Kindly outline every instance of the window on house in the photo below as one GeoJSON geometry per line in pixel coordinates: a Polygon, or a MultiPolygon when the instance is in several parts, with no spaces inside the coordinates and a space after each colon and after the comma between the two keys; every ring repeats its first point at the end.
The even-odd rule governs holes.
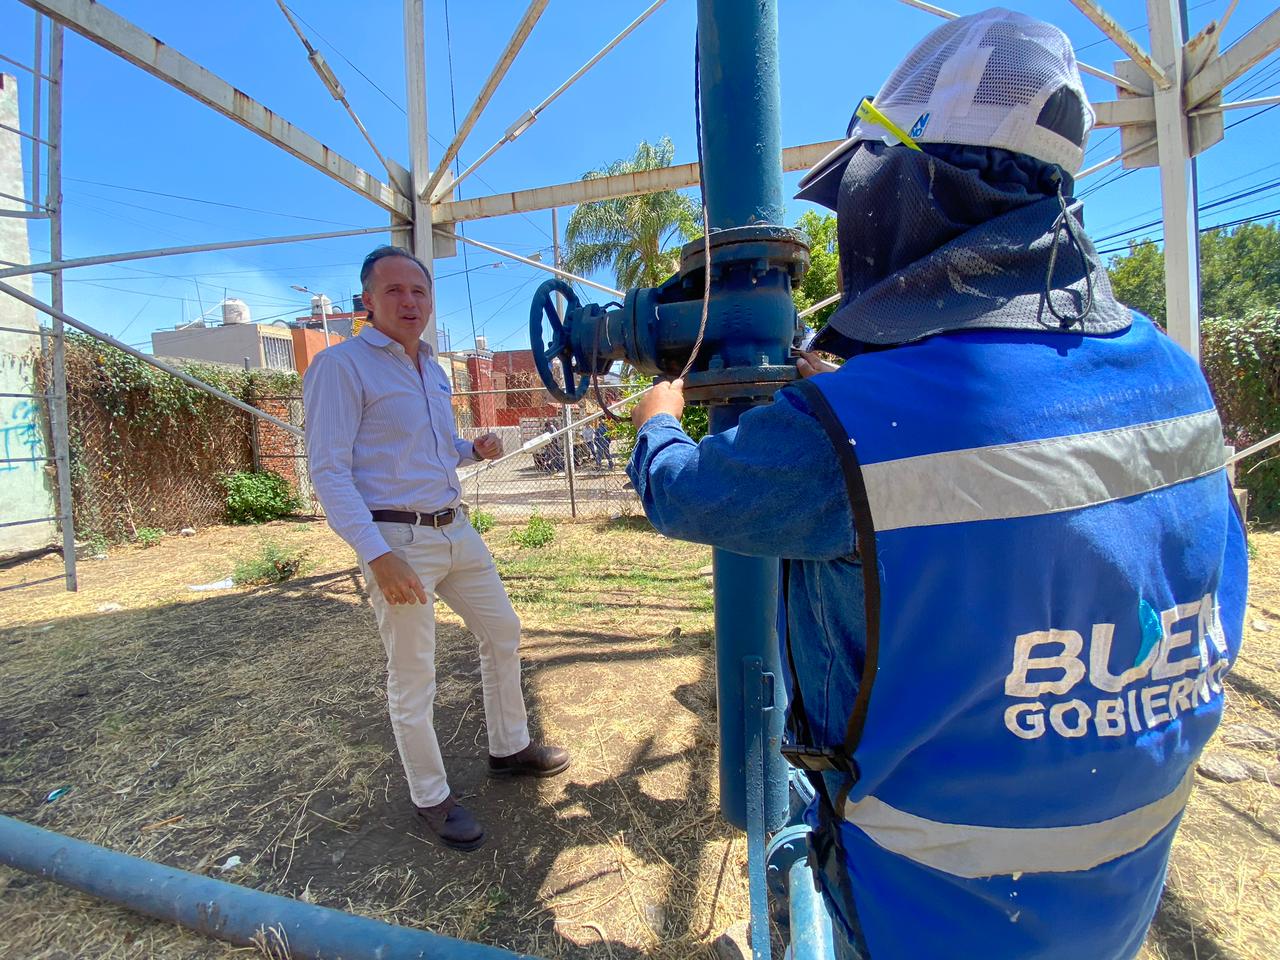
{"type": "Polygon", "coordinates": [[[263,353],[266,368],[278,370],[295,370],[295,361],[292,340],[278,337],[263,337],[263,353]]]}

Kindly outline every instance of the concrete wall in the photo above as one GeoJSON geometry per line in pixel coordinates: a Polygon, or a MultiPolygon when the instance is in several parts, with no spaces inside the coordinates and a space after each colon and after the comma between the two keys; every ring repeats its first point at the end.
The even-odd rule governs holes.
{"type": "MultiPolygon", "coordinates": [[[[54,516],[57,512],[56,477],[49,463],[0,463],[0,523],[54,516]]],[[[47,406],[39,400],[0,397],[0,460],[49,456],[47,406]]],[[[41,337],[0,332],[0,393],[36,393],[35,371],[41,337]]],[[[0,130],[0,192],[16,196],[27,196],[23,172],[29,142],[6,130],[0,130]]],[[[50,545],[59,539],[55,522],[0,528],[0,557],[50,545]]],[[[29,263],[28,224],[43,238],[43,222],[0,216],[0,259],[22,264],[29,263]]],[[[11,298],[0,295],[0,326],[34,330],[40,329],[35,311],[11,298]]],[[[0,123],[20,129],[17,83],[13,76],[0,73],[0,123]]],[[[8,280],[25,293],[33,293],[30,276],[8,280]]],[[[0,197],[0,209],[23,210],[29,207],[0,197]]]]}
{"type": "Polygon", "coordinates": [[[261,342],[261,338],[274,336],[293,343],[289,329],[278,327],[271,329],[249,323],[203,328],[197,327],[171,331],[159,331],[152,334],[152,347],[154,355],[230,364],[242,368],[244,359],[248,357],[251,368],[263,368],[265,364],[261,342]]]}

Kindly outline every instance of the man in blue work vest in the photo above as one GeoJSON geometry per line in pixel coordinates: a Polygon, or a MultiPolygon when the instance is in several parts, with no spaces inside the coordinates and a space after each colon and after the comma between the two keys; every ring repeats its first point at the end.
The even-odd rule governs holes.
{"type": "Polygon", "coordinates": [[[745,554],[785,557],[783,641],[793,685],[787,754],[818,789],[808,817],[840,958],[1123,959],[1138,953],[1161,893],[1170,846],[1192,784],[1195,761],[1220,719],[1224,677],[1239,650],[1247,578],[1244,530],[1230,494],[1219,419],[1198,365],[1149,321],[1117,303],[1072,194],[1092,119],[1068,38],[1058,28],[999,8],[949,22],[924,39],[852,121],[847,140],[802,180],[802,196],[837,210],[844,298],[815,344],[846,359],[836,370],[809,354],[798,364],[803,378],[727,432],[693,443],[678,427],[683,401],[679,381],[652,390],[632,414],[640,429],[629,475],[657,529],[745,554]]]}

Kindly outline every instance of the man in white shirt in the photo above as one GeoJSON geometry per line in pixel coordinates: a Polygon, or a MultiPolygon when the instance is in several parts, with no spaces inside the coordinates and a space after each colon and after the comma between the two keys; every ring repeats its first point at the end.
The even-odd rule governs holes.
{"type": "Polygon", "coordinates": [[[469,443],[456,437],[449,384],[429,345],[420,340],[433,307],[433,284],[426,267],[404,249],[386,246],[371,251],[361,268],[361,283],[370,324],[356,337],[320,352],[304,377],[307,452],[312,482],[332,528],[357,552],[387,656],[389,714],[416,813],[445,844],[467,851],[483,843],[484,829],[451,795],[433,722],[435,630],[433,603],[437,595],[459,614],[478,640],[491,775],[500,776],[553,776],[571,764],[566,750],[531,742],[520,681],[519,641],[521,628],[487,548],[462,513],[458,465],[502,456],[501,438],[490,432],[469,443]]]}

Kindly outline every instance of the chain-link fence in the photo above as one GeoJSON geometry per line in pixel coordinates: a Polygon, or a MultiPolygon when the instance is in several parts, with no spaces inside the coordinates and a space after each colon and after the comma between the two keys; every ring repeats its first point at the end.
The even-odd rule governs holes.
{"type": "Polygon", "coordinates": [[[225,522],[226,492],[219,479],[227,474],[253,468],[253,432],[250,416],[209,395],[165,394],[163,384],[123,390],[91,350],[72,348],[66,356],[70,467],[74,522],[78,539],[132,540],[144,527],[168,530],[225,522]]]}
{"type": "MultiPolygon", "coordinates": [[[[227,493],[221,478],[238,471],[269,470],[284,476],[297,495],[304,513],[322,514],[308,473],[303,438],[195,390],[171,388],[178,381],[163,375],[133,384],[128,369],[107,365],[96,351],[78,343],[67,354],[67,396],[74,517],[78,539],[130,540],[146,527],[170,531],[225,522],[227,493]]],[[[500,521],[520,521],[536,514],[560,520],[586,519],[639,513],[641,507],[623,469],[630,452],[630,433],[608,423],[593,393],[573,407],[563,407],[529,377],[508,376],[520,386],[469,391],[467,381],[457,382],[454,404],[457,433],[468,440],[493,431],[501,437],[506,456],[459,469],[463,500],[472,509],[487,512],[500,521]]],[[[292,384],[250,377],[242,371],[220,371],[236,381],[219,384],[275,418],[301,428],[305,414],[294,376],[292,384]]],[[[612,405],[622,398],[619,386],[603,388],[601,398],[612,405]]]]}
{"type": "MultiPolygon", "coordinates": [[[[640,513],[640,502],[625,473],[631,442],[629,432],[620,431],[607,420],[593,395],[570,407],[561,407],[541,388],[513,391],[470,391],[455,395],[455,409],[466,407],[457,420],[473,424],[459,427],[459,436],[470,439],[491,431],[502,437],[505,454],[501,459],[464,467],[459,472],[465,502],[474,510],[486,512],[501,520],[527,519],[535,513],[557,519],[587,519],[640,513]],[[492,403],[500,425],[475,425],[475,409],[487,410],[492,403]]],[[[606,405],[622,399],[617,386],[601,392],[606,405]]]]}

